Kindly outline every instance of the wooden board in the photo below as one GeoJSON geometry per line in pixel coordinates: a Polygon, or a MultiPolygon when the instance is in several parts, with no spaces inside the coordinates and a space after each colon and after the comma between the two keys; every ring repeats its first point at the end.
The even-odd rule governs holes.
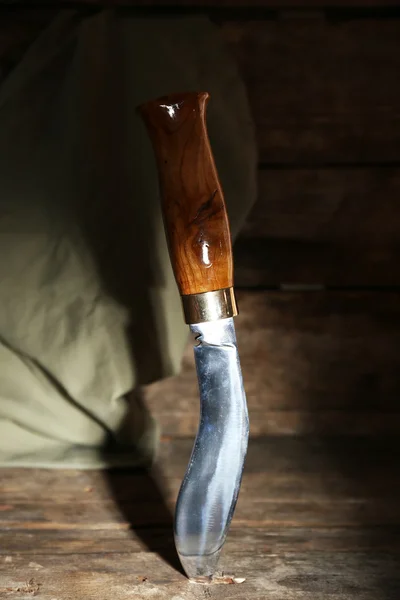
{"type": "Polygon", "coordinates": [[[398,111],[400,100],[400,19],[387,19],[328,21],[318,14],[313,18],[295,18],[223,23],[222,32],[237,58],[246,82],[257,128],[261,162],[306,164],[388,162],[400,160],[400,121],[398,111]]]}
{"type": "Polygon", "coordinates": [[[236,284],[240,286],[250,286],[257,285],[272,286],[284,283],[302,283],[341,286],[345,285],[384,286],[400,285],[400,273],[396,266],[400,263],[400,213],[398,209],[398,200],[400,193],[400,172],[398,168],[361,167],[357,168],[273,169],[261,170],[259,177],[259,197],[235,245],[236,284]]]}
{"type": "Polygon", "coordinates": [[[398,245],[390,246],[383,246],[363,244],[352,244],[290,240],[280,240],[264,238],[238,239],[234,247],[235,265],[235,279],[238,287],[246,288],[257,287],[272,287],[289,284],[301,284],[344,288],[348,287],[352,288],[399,287],[399,275],[397,266],[400,261],[400,249],[398,245]]]}
{"type": "Polygon", "coordinates": [[[328,169],[321,168],[307,169],[268,169],[259,171],[259,199],[248,218],[241,234],[241,238],[264,238],[276,240],[305,241],[337,244],[359,244],[388,247],[398,244],[400,236],[400,213],[397,209],[400,195],[400,168],[383,168],[371,167],[328,169]]]}
{"type": "MultiPolygon", "coordinates": [[[[233,552],[239,543],[242,552],[278,552],[282,553],[311,551],[316,552],[331,551],[347,553],[356,552],[368,553],[372,548],[381,553],[400,552],[400,538],[398,525],[363,526],[361,530],[354,526],[329,526],[325,524],[321,527],[290,527],[272,524],[267,527],[251,526],[251,531],[245,526],[236,524],[236,518],[232,524],[225,548],[226,553],[233,552]]],[[[20,528],[1,532],[2,546],[0,550],[0,563],[6,562],[5,557],[15,554],[26,558],[34,554],[67,556],[71,554],[81,555],[82,559],[88,554],[105,554],[110,555],[129,554],[133,555],[145,551],[146,546],[138,536],[132,534],[128,526],[91,529],[63,528],[35,529],[30,523],[25,529],[25,524],[20,524],[20,528]]],[[[156,527],[149,529],[148,537],[155,552],[161,551],[172,544],[173,536],[166,526],[156,527]]]]}
{"type": "Polygon", "coordinates": [[[94,555],[69,555],[67,560],[63,557],[56,556],[52,558],[39,556],[33,561],[18,557],[8,567],[4,578],[6,585],[0,589],[6,597],[25,599],[35,595],[46,600],[57,598],[61,600],[85,600],[89,598],[122,600],[131,597],[136,599],[179,600],[217,599],[263,600],[274,596],[280,600],[294,600],[300,598],[324,600],[328,597],[337,600],[385,600],[397,598],[399,581],[396,571],[398,564],[396,559],[385,554],[371,557],[366,553],[325,553],[315,556],[305,553],[286,553],[283,557],[274,553],[255,554],[231,553],[230,559],[237,573],[247,573],[245,584],[233,586],[223,585],[202,587],[190,583],[178,572],[171,573],[171,569],[150,553],[134,555],[118,553],[110,556],[94,555]]]}
{"type": "MultiPolygon", "coordinates": [[[[400,299],[399,293],[333,293],[315,292],[293,293],[263,292],[242,292],[238,295],[240,314],[236,321],[239,347],[250,413],[252,434],[345,433],[349,435],[400,431],[400,413],[398,400],[400,388],[398,347],[400,343],[400,327],[398,315],[400,299]]],[[[199,401],[191,348],[187,347],[182,374],[146,387],[146,399],[151,411],[159,420],[166,435],[193,435],[197,429],[199,401]]]]}
{"type": "Polygon", "coordinates": [[[399,478],[400,451],[397,438],[352,438],[260,438],[251,442],[238,507],[221,561],[221,571],[246,578],[244,584],[206,587],[190,585],[180,572],[174,553],[171,514],[179,483],[191,450],[191,440],[173,440],[162,444],[157,469],[164,477],[126,470],[114,472],[10,469],[1,471],[0,552],[0,598],[24,600],[35,595],[46,600],[66,600],[148,598],[186,600],[209,598],[263,600],[267,597],[288,600],[301,598],[323,600],[328,597],[337,600],[394,600],[400,589],[399,564],[400,549],[399,478]],[[165,505],[169,507],[169,516],[155,524],[154,513],[165,514],[165,505]],[[166,500],[155,489],[165,489],[166,500]]]}

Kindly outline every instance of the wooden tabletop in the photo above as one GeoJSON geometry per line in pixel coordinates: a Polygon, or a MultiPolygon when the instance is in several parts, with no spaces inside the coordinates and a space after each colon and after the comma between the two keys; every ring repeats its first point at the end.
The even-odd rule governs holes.
{"type": "Polygon", "coordinates": [[[180,571],[174,550],[172,532],[173,505],[191,448],[189,439],[166,440],[162,443],[157,473],[152,476],[142,472],[118,471],[106,474],[95,471],[3,470],[1,474],[1,494],[0,597],[22,600],[36,595],[43,600],[117,600],[134,599],[181,600],[202,598],[273,599],[397,600],[400,596],[400,493],[398,471],[400,452],[398,442],[391,438],[319,438],[267,437],[252,440],[238,506],[221,562],[221,568],[226,575],[247,578],[243,584],[203,586],[188,583],[180,571]]]}

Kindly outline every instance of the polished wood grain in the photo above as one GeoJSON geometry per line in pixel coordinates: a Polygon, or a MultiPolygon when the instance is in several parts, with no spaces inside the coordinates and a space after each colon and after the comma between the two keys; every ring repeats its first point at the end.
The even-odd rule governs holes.
{"type": "Polygon", "coordinates": [[[145,121],[153,146],[157,162],[164,219],[172,264],[181,295],[197,294],[231,287],[233,282],[232,254],[229,225],[225,204],[213,157],[207,132],[205,111],[209,95],[205,93],[188,93],[168,96],[142,105],[139,110],[145,121]]]}

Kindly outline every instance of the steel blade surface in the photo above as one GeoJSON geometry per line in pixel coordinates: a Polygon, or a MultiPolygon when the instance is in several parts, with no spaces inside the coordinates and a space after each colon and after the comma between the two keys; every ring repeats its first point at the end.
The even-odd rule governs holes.
{"type": "Polygon", "coordinates": [[[247,447],[249,429],[247,407],[242,379],[233,318],[213,322],[191,325],[191,331],[196,335],[197,345],[194,350],[200,393],[200,423],[189,464],[178,496],[175,519],[175,543],[182,565],[191,580],[208,580],[215,572],[220,552],[224,543],[237,501],[247,447]]]}

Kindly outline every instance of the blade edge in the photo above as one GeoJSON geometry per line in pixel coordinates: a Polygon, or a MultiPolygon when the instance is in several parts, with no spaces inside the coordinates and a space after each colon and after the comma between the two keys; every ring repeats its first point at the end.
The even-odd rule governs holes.
{"type": "Polygon", "coordinates": [[[200,416],[199,427],[186,473],[178,496],[175,520],[175,540],[178,553],[184,569],[190,579],[209,578],[214,574],[237,502],[247,448],[249,428],[246,398],[244,391],[233,318],[215,322],[192,325],[191,330],[196,336],[198,344],[194,349],[200,396],[200,416]]]}

